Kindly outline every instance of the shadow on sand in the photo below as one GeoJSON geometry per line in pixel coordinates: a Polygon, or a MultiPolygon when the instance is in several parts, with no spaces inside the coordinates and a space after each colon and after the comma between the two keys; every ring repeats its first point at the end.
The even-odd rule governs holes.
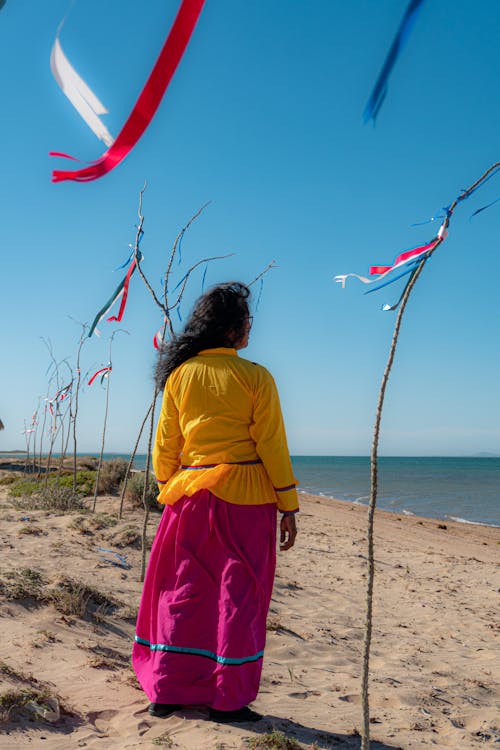
{"type": "MultiPolygon", "coordinates": [[[[295,739],[305,745],[312,745],[319,750],[358,750],[361,746],[361,738],[357,733],[345,734],[325,731],[303,725],[297,722],[268,714],[264,716],[263,720],[257,724],[252,725],[246,724],[237,726],[244,726],[258,734],[266,734],[275,729],[291,739],[295,739]]],[[[402,750],[401,746],[391,745],[371,739],[370,750],[402,750]]]]}

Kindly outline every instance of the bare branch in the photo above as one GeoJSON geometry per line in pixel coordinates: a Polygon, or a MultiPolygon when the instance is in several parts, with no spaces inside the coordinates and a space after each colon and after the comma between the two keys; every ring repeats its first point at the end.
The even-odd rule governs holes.
{"type": "Polygon", "coordinates": [[[207,258],[202,259],[198,261],[192,266],[188,270],[181,282],[181,289],[178,295],[176,302],[172,305],[168,306],[168,310],[170,311],[176,308],[180,303],[186,286],[190,276],[193,271],[198,267],[204,263],[210,262],[214,260],[225,259],[231,257],[235,255],[234,253],[224,255],[220,256],[214,256],[207,258]]]}
{"type": "Polygon", "coordinates": [[[264,268],[264,270],[259,273],[247,286],[251,286],[264,276],[267,273],[272,269],[277,268],[279,267],[276,262],[277,261],[273,260],[264,268]]]}
{"type": "MultiPolygon", "coordinates": [[[[196,213],[189,219],[185,226],[181,229],[176,238],[173,245],[170,256],[165,275],[165,283],[164,290],[166,295],[166,284],[171,272],[172,267],[178,247],[184,235],[191,225],[212,202],[208,201],[198,209],[196,213]]],[[[167,300],[165,298],[165,304],[168,308],[167,300]]]]}

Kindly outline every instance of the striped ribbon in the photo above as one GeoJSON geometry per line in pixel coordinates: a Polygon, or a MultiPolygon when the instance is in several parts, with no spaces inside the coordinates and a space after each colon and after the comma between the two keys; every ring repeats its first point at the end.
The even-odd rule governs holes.
{"type": "Polygon", "coordinates": [[[88,386],[90,386],[99,375],[101,375],[101,384],[103,380],[103,379],[109,375],[112,370],[112,366],[111,365],[100,369],[94,373],[88,382],[88,386]]]}
{"type": "Polygon", "coordinates": [[[134,258],[125,276],[121,281],[111,296],[99,311],[95,317],[89,330],[88,337],[92,336],[98,324],[105,316],[118,299],[123,295],[118,315],[109,317],[107,321],[121,321],[125,310],[129,290],[130,280],[137,266],[137,259],[140,263],[144,257],[140,252],[138,259],[134,258]]]}

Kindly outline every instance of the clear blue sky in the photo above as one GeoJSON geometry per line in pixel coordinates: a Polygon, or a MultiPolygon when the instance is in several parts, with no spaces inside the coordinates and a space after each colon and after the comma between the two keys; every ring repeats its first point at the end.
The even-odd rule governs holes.
{"type": "MultiPolygon", "coordinates": [[[[104,178],[89,184],[50,183],[51,169],[68,165],[47,155],[54,149],[91,161],[105,149],[78,116],[51,76],[49,57],[56,29],[68,7],[66,0],[8,0],[0,13],[2,213],[2,378],[0,451],[24,446],[21,431],[47,387],[48,356],[40,337],[50,338],[57,358],[74,357],[80,329],[67,316],[89,323],[120,280],[114,269],[126,259],[134,234],[139,190],[146,178],[144,270],[157,288],[176,233],[203,202],[214,201],[185,238],[178,274],[202,256],[234,252],[234,258],[210,266],[206,284],[234,278],[249,281],[273,258],[280,266],[266,277],[247,357],[268,366],[279,385],[292,454],[368,455],[377,395],[395,319],[379,307],[397,298],[399,286],[363,297],[364,287],[353,279],[344,291],[331,280],[337,273],[367,273],[369,264],[389,264],[400,251],[431,239],[437,225],[410,228],[447,204],[499,157],[499,63],[500,3],[463,0],[427,0],[389,83],[389,92],[375,127],[362,125],[362,112],[406,5],[406,0],[252,0],[208,0],[190,44],[152,124],[126,161],[104,178]]],[[[456,211],[449,237],[426,267],[408,307],[388,393],[382,426],[381,453],[388,455],[458,455],[500,451],[499,255],[500,203],[469,222],[472,211],[500,196],[498,176],[456,211]]],[[[109,109],[106,124],[117,135],[154,63],[178,7],[178,0],[75,0],[60,39],[70,61],[109,109]]],[[[115,337],[107,450],[129,452],[151,394],[154,351],[150,342],[162,319],[138,277],[134,278],[122,327],[131,333],[115,337]]],[[[81,395],[80,450],[98,451],[105,392],[96,384],[81,395]]],[[[102,338],[90,340],[83,351],[83,369],[105,365],[112,324],[101,323],[102,338]]],[[[201,289],[201,272],[185,298],[184,315],[201,289]]]]}

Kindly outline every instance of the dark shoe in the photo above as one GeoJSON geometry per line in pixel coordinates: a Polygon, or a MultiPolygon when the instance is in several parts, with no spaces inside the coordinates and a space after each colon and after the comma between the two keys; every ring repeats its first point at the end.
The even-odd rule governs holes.
{"type": "Polygon", "coordinates": [[[166,717],[179,710],[183,707],[177,704],[173,704],[151,703],[149,706],[148,711],[151,716],[158,717],[166,717]]]}
{"type": "Polygon", "coordinates": [[[249,722],[251,723],[260,721],[263,717],[262,715],[254,711],[247,706],[240,709],[229,711],[224,711],[211,708],[209,710],[209,719],[219,723],[240,723],[249,722]]]}

